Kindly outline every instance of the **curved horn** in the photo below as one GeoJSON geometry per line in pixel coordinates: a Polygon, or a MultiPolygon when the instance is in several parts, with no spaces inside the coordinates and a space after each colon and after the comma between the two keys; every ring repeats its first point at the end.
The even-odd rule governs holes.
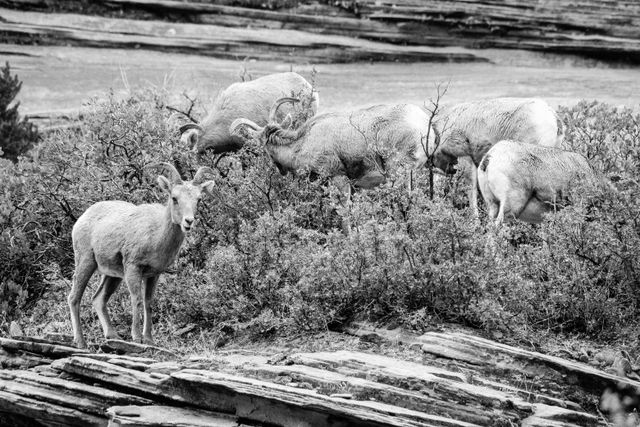
{"type": "Polygon", "coordinates": [[[179,132],[182,134],[183,133],[187,130],[192,129],[196,129],[200,131],[203,131],[202,127],[195,123],[189,123],[184,125],[179,128],[179,132]]]}
{"type": "Polygon", "coordinates": [[[166,162],[160,162],[146,166],[149,168],[161,168],[163,172],[169,172],[170,180],[173,185],[183,183],[179,173],[173,164],[166,162]]]}
{"type": "Polygon", "coordinates": [[[204,180],[207,174],[214,174],[214,170],[212,168],[205,166],[201,166],[197,171],[193,178],[192,183],[195,185],[201,184],[204,180]]]}
{"type": "Polygon", "coordinates": [[[263,130],[263,127],[261,127],[254,122],[248,119],[240,118],[241,119],[237,119],[232,122],[229,128],[229,133],[233,135],[233,134],[237,132],[240,127],[245,126],[249,127],[250,128],[255,131],[259,132],[263,130]]]}
{"type": "Polygon", "coordinates": [[[288,102],[295,103],[300,102],[300,100],[296,98],[288,97],[284,97],[275,101],[270,110],[269,115],[268,122],[271,123],[277,123],[275,120],[277,111],[282,104],[288,102]]]}

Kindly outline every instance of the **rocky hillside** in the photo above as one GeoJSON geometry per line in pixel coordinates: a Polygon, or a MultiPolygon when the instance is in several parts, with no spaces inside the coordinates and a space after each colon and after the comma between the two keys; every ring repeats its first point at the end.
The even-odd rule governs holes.
{"type": "Polygon", "coordinates": [[[523,49],[547,52],[578,54],[617,61],[636,62],[640,60],[640,3],[632,1],[508,0],[466,1],[413,0],[310,1],[285,1],[255,2],[247,0],[217,2],[162,0],[110,0],[98,3],[76,0],[56,2],[45,0],[2,0],[0,4],[0,33],[4,42],[116,47],[142,47],[152,49],[193,52],[224,58],[278,58],[293,62],[346,62],[366,60],[403,61],[486,61],[482,53],[485,48],[523,49]]]}
{"type": "Polygon", "coordinates": [[[620,389],[635,394],[640,388],[640,382],[601,371],[588,365],[509,346],[460,332],[435,332],[414,336],[397,331],[378,330],[366,328],[352,328],[349,333],[359,335],[362,343],[391,343],[406,350],[393,356],[360,351],[280,352],[223,351],[207,357],[180,357],[160,348],[109,340],[96,351],[79,351],[64,342],[30,338],[0,338],[0,361],[4,369],[0,373],[0,418],[5,426],[37,425],[54,426],[123,425],[150,426],[212,425],[221,426],[254,425],[287,426],[436,426],[440,427],[503,426],[550,426],[561,427],[609,425],[598,407],[599,397],[605,392],[600,409],[622,418],[620,389]]]}

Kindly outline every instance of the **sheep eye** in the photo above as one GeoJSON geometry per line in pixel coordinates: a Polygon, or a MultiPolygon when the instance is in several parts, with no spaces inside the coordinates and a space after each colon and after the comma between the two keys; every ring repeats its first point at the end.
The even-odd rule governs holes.
{"type": "Polygon", "coordinates": [[[176,203],[177,205],[178,201],[176,197],[172,197],[172,200],[175,205],[176,203]]]}

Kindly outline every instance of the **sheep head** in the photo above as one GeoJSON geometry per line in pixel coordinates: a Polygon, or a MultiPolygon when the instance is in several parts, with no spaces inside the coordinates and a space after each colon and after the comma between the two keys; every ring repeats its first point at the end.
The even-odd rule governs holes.
{"type": "Polygon", "coordinates": [[[180,127],[179,130],[181,134],[180,142],[188,146],[193,150],[197,150],[198,141],[203,131],[202,127],[195,123],[189,123],[180,127]]]}
{"type": "Polygon", "coordinates": [[[229,131],[230,135],[235,136],[241,139],[246,142],[253,140],[257,140],[261,139],[261,134],[263,133],[264,127],[259,126],[254,122],[248,119],[240,118],[233,121],[230,126],[229,131]]]}
{"type": "MultiPolygon", "coordinates": [[[[293,103],[300,102],[298,98],[284,97],[275,101],[270,110],[268,118],[268,124],[263,127],[248,119],[242,118],[234,120],[229,128],[229,132],[232,136],[236,136],[247,142],[252,140],[259,141],[264,143],[273,142],[271,136],[274,135],[282,135],[285,128],[291,125],[292,121],[292,117],[288,115],[284,118],[282,122],[278,123],[276,119],[278,109],[283,104],[289,102],[293,103]]],[[[283,143],[278,139],[277,143],[283,143]]]]}
{"type": "Polygon", "coordinates": [[[469,140],[463,132],[456,130],[447,132],[443,135],[434,127],[436,135],[433,149],[428,150],[432,153],[432,160],[434,167],[446,174],[455,174],[457,169],[458,161],[459,157],[471,156],[472,147],[469,140]]]}
{"type": "Polygon", "coordinates": [[[170,211],[171,219],[173,223],[180,226],[182,231],[186,233],[192,229],[199,202],[202,197],[203,191],[211,195],[215,182],[211,180],[204,181],[206,174],[214,172],[208,167],[200,167],[191,181],[182,181],[179,173],[171,163],[164,162],[149,166],[155,168],[162,168],[164,172],[169,174],[169,179],[162,174],[157,177],[158,186],[167,194],[167,206],[170,211]]]}
{"type": "Polygon", "coordinates": [[[284,97],[276,100],[272,106],[269,113],[268,122],[271,124],[277,124],[282,126],[284,122],[287,118],[281,123],[277,123],[276,116],[277,116],[277,112],[281,105],[288,102],[292,103],[292,104],[300,102],[300,100],[296,98],[288,97],[284,97]]]}

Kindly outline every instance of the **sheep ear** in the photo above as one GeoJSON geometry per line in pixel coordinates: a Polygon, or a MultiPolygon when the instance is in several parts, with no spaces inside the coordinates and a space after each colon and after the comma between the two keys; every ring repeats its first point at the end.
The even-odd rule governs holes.
{"type": "Polygon", "coordinates": [[[211,195],[215,186],[215,181],[211,180],[208,180],[201,184],[200,183],[200,188],[207,193],[211,195]]]}
{"type": "Polygon", "coordinates": [[[157,181],[160,188],[165,192],[169,194],[171,193],[172,186],[169,180],[165,177],[161,175],[157,177],[157,181]]]}

